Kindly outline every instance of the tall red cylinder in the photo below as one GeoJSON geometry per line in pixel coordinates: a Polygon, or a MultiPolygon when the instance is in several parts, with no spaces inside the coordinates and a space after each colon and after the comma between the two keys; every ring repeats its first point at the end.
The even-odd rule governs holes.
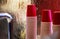
{"type": "Polygon", "coordinates": [[[55,11],[53,14],[53,31],[54,39],[60,39],[60,11],[55,11]]]}
{"type": "Polygon", "coordinates": [[[37,39],[36,35],[37,37],[37,18],[36,13],[36,9],[35,5],[28,5],[27,8],[27,15],[26,19],[27,23],[26,28],[26,39],[37,39]]]}
{"type": "Polygon", "coordinates": [[[47,9],[43,9],[45,10],[42,10],[42,14],[41,21],[41,39],[50,39],[50,35],[53,33],[52,28],[52,19],[51,10],[47,9]]]}

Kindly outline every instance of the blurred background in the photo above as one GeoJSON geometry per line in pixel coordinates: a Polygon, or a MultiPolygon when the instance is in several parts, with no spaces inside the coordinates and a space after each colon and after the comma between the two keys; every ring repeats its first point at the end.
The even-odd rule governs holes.
{"type": "MultiPolygon", "coordinates": [[[[13,30],[14,30],[14,34],[16,32],[17,33],[19,29],[23,30],[21,32],[23,36],[22,37],[26,34],[24,34],[25,33],[25,26],[26,26],[26,9],[27,9],[27,5],[29,5],[29,4],[35,4],[36,5],[36,10],[37,10],[37,34],[40,35],[40,20],[41,20],[41,11],[42,9],[51,9],[52,10],[52,12],[55,10],[60,10],[60,0],[0,0],[0,12],[7,12],[10,13],[13,17],[14,18],[14,21],[13,21],[13,27],[15,28],[13,30]],[[22,27],[22,28],[19,28],[19,27],[22,27]],[[23,26],[23,27],[22,27],[23,26]],[[17,32],[16,31],[17,31],[17,32]],[[23,33],[22,32],[23,32],[23,33]]],[[[52,13],[53,14],[53,13],[52,13]]],[[[19,37],[19,36],[18,36],[19,37]]]]}

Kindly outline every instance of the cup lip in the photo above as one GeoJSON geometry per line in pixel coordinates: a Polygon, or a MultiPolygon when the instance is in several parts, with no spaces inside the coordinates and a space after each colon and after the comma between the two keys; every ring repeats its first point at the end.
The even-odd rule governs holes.
{"type": "Polygon", "coordinates": [[[54,13],[60,13],[60,11],[54,11],[54,13]]]}
{"type": "Polygon", "coordinates": [[[42,11],[52,11],[49,9],[42,9],[42,11]]]}

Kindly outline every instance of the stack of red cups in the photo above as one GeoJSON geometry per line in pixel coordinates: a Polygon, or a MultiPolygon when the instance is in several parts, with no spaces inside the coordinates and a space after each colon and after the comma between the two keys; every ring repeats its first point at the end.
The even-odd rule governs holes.
{"type": "Polygon", "coordinates": [[[41,37],[39,38],[44,39],[50,39],[50,37],[49,36],[53,33],[52,28],[53,24],[52,26],[52,19],[51,10],[45,9],[43,10],[42,11],[41,23],[41,31],[40,35],[41,37]]]}

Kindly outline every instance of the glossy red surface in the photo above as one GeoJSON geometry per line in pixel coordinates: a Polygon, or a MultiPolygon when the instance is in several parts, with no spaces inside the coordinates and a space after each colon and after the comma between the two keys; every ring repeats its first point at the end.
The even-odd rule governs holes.
{"type": "Polygon", "coordinates": [[[58,11],[56,12],[54,12],[53,15],[53,24],[58,25],[60,25],[60,12],[58,11]]]}
{"type": "Polygon", "coordinates": [[[28,5],[27,8],[27,16],[36,16],[36,9],[35,5],[28,5]]]}
{"type": "Polygon", "coordinates": [[[52,22],[52,21],[51,17],[52,19],[51,10],[45,10],[47,9],[43,10],[42,11],[42,20],[41,18],[42,22],[52,22]]]}

